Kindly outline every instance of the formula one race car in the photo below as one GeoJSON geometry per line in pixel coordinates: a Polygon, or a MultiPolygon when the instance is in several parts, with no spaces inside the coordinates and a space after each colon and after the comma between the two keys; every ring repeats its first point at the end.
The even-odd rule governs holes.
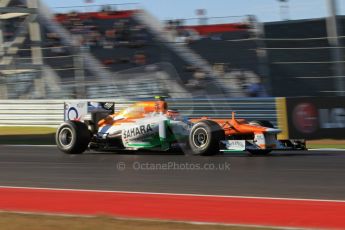
{"type": "Polygon", "coordinates": [[[253,154],[267,154],[273,150],[305,150],[305,140],[277,140],[277,135],[280,131],[267,121],[256,121],[248,122],[243,119],[235,119],[235,113],[232,114],[232,118],[226,119],[206,118],[208,117],[189,119],[180,115],[177,111],[168,109],[167,103],[162,96],[153,101],[140,101],[114,114],[115,103],[107,102],[89,102],[85,101],[65,103],[65,122],[61,124],[56,133],[56,143],[58,148],[65,153],[74,154],[82,153],[88,149],[99,151],[138,150],[144,149],[166,151],[176,147],[183,150],[185,154],[200,155],[213,155],[221,152],[238,151],[247,151],[253,154]]]}

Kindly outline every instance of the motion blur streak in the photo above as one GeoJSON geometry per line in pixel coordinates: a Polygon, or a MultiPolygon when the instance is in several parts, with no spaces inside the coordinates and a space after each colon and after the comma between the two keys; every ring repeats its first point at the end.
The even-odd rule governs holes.
{"type": "Polygon", "coordinates": [[[273,226],[299,227],[312,228],[334,228],[341,229],[345,228],[345,220],[340,214],[345,212],[345,202],[334,201],[281,199],[250,198],[210,196],[200,196],[186,195],[114,192],[50,189],[1,187],[0,190],[0,209],[8,211],[14,211],[54,213],[90,215],[104,214],[119,217],[146,218],[167,220],[208,222],[234,224],[273,226]]]}

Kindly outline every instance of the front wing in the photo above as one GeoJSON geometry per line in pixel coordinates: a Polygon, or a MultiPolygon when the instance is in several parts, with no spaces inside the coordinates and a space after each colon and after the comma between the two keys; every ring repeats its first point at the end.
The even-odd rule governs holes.
{"type": "Polygon", "coordinates": [[[260,150],[307,150],[305,140],[294,140],[290,139],[292,140],[277,140],[272,144],[268,146],[261,147],[253,140],[225,140],[221,141],[220,146],[220,151],[223,152],[241,151],[260,150]]]}

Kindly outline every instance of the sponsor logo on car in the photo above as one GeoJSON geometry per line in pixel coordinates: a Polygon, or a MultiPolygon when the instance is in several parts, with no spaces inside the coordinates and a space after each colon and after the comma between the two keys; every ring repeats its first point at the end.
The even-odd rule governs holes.
{"type": "Polygon", "coordinates": [[[246,146],[245,141],[243,140],[230,140],[226,141],[226,148],[229,149],[244,150],[246,146]]]}
{"type": "Polygon", "coordinates": [[[148,125],[142,125],[135,127],[129,129],[123,130],[123,138],[130,138],[137,137],[143,135],[144,135],[153,131],[153,130],[150,124],[146,124],[148,125]]]}

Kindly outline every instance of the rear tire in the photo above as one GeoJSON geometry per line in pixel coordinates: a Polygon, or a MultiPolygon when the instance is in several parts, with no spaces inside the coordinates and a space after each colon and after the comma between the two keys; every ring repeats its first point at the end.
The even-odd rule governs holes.
{"type": "Polygon", "coordinates": [[[61,124],[56,133],[55,141],[58,148],[60,150],[65,153],[70,154],[80,154],[84,152],[86,150],[91,139],[91,134],[86,125],[86,124],[76,121],[67,121],[62,124],[61,124]]]}
{"type": "Polygon", "coordinates": [[[219,153],[220,147],[220,141],[225,139],[225,134],[223,128],[219,124],[211,120],[204,120],[195,124],[192,129],[190,133],[189,140],[189,146],[192,154],[195,155],[209,156],[219,153]]]}

